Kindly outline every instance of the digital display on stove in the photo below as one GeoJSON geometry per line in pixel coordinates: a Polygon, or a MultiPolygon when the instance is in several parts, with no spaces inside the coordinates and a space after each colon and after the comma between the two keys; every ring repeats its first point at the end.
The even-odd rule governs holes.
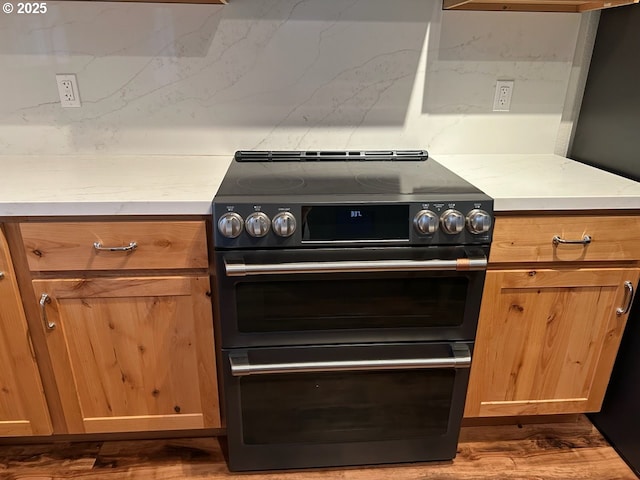
{"type": "Polygon", "coordinates": [[[409,205],[369,205],[365,206],[351,205],[342,205],[340,206],[308,206],[302,207],[302,241],[347,241],[370,240],[409,240],[409,205]]]}

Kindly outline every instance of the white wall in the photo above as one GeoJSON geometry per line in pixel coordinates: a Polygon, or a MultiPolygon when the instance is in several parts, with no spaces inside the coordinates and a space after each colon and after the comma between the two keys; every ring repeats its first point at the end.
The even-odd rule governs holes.
{"type": "Polygon", "coordinates": [[[581,22],[581,14],[478,12],[442,12],[440,0],[231,0],[227,6],[86,2],[48,2],[48,13],[39,15],[0,14],[0,154],[98,153],[103,154],[228,154],[238,149],[427,148],[432,153],[553,153],[566,99],[581,22]],[[58,102],[54,73],[76,73],[83,105],[80,109],[61,109],[58,102]],[[491,113],[496,79],[515,79],[511,113],[491,113]]]}

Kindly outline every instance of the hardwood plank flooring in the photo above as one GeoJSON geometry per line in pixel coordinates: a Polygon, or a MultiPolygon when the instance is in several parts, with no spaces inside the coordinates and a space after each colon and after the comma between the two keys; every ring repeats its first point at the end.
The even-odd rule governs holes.
{"type": "Polygon", "coordinates": [[[92,442],[0,447],[0,480],[56,480],[60,479],[105,480],[189,480],[196,479],[219,480],[318,480],[322,479],[353,480],[391,479],[395,480],[504,479],[548,480],[592,479],[637,479],[635,475],[585,417],[581,416],[575,421],[566,423],[496,426],[475,426],[462,428],[457,458],[451,462],[444,462],[386,466],[261,473],[231,473],[227,470],[219,444],[216,438],[92,442]]]}

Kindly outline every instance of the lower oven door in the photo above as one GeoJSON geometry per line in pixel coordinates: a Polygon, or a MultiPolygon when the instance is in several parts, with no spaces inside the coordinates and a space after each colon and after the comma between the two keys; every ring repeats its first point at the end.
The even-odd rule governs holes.
{"type": "Polygon", "coordinates": [[[229,468],[233,471],[394,463],[453,459],[455,455],[467,387],[472,343],[450,343],[348,345],[334,346],[266,348],[223,350],[223,357],[228,439],[229,468]]]}
{"type": "Polygon", "coordinates": [[[222,346],[226,348],[239,347],[349,343],[431,341],[465,341],[474,340],[485,276],[488,248],[438,247],[370,248],[221,252],[216,252],[216,279],[217,331],[221,332],[222,346]]]}

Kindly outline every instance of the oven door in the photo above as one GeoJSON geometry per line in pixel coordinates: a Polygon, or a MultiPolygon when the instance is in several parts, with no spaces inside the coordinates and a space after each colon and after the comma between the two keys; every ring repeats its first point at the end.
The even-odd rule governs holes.
{"type": "Polygon", "coordinates": [[[388,341],[451,341],[474,340],[485,276],[488,248],[441,247],[369,248],[223,252],[216,252],[217,320],[223,347],[236,347],[377,342],[388,341]]]}
{"type": "Polygon", "coordinates": [[[223,350],[223,366],[226,394],[229,469],[236,470],[280,469],[444,460],[455,457],[467,386],[472,343],[459,343],[387,344],[311,347],[294,347],[223,350]]]}

